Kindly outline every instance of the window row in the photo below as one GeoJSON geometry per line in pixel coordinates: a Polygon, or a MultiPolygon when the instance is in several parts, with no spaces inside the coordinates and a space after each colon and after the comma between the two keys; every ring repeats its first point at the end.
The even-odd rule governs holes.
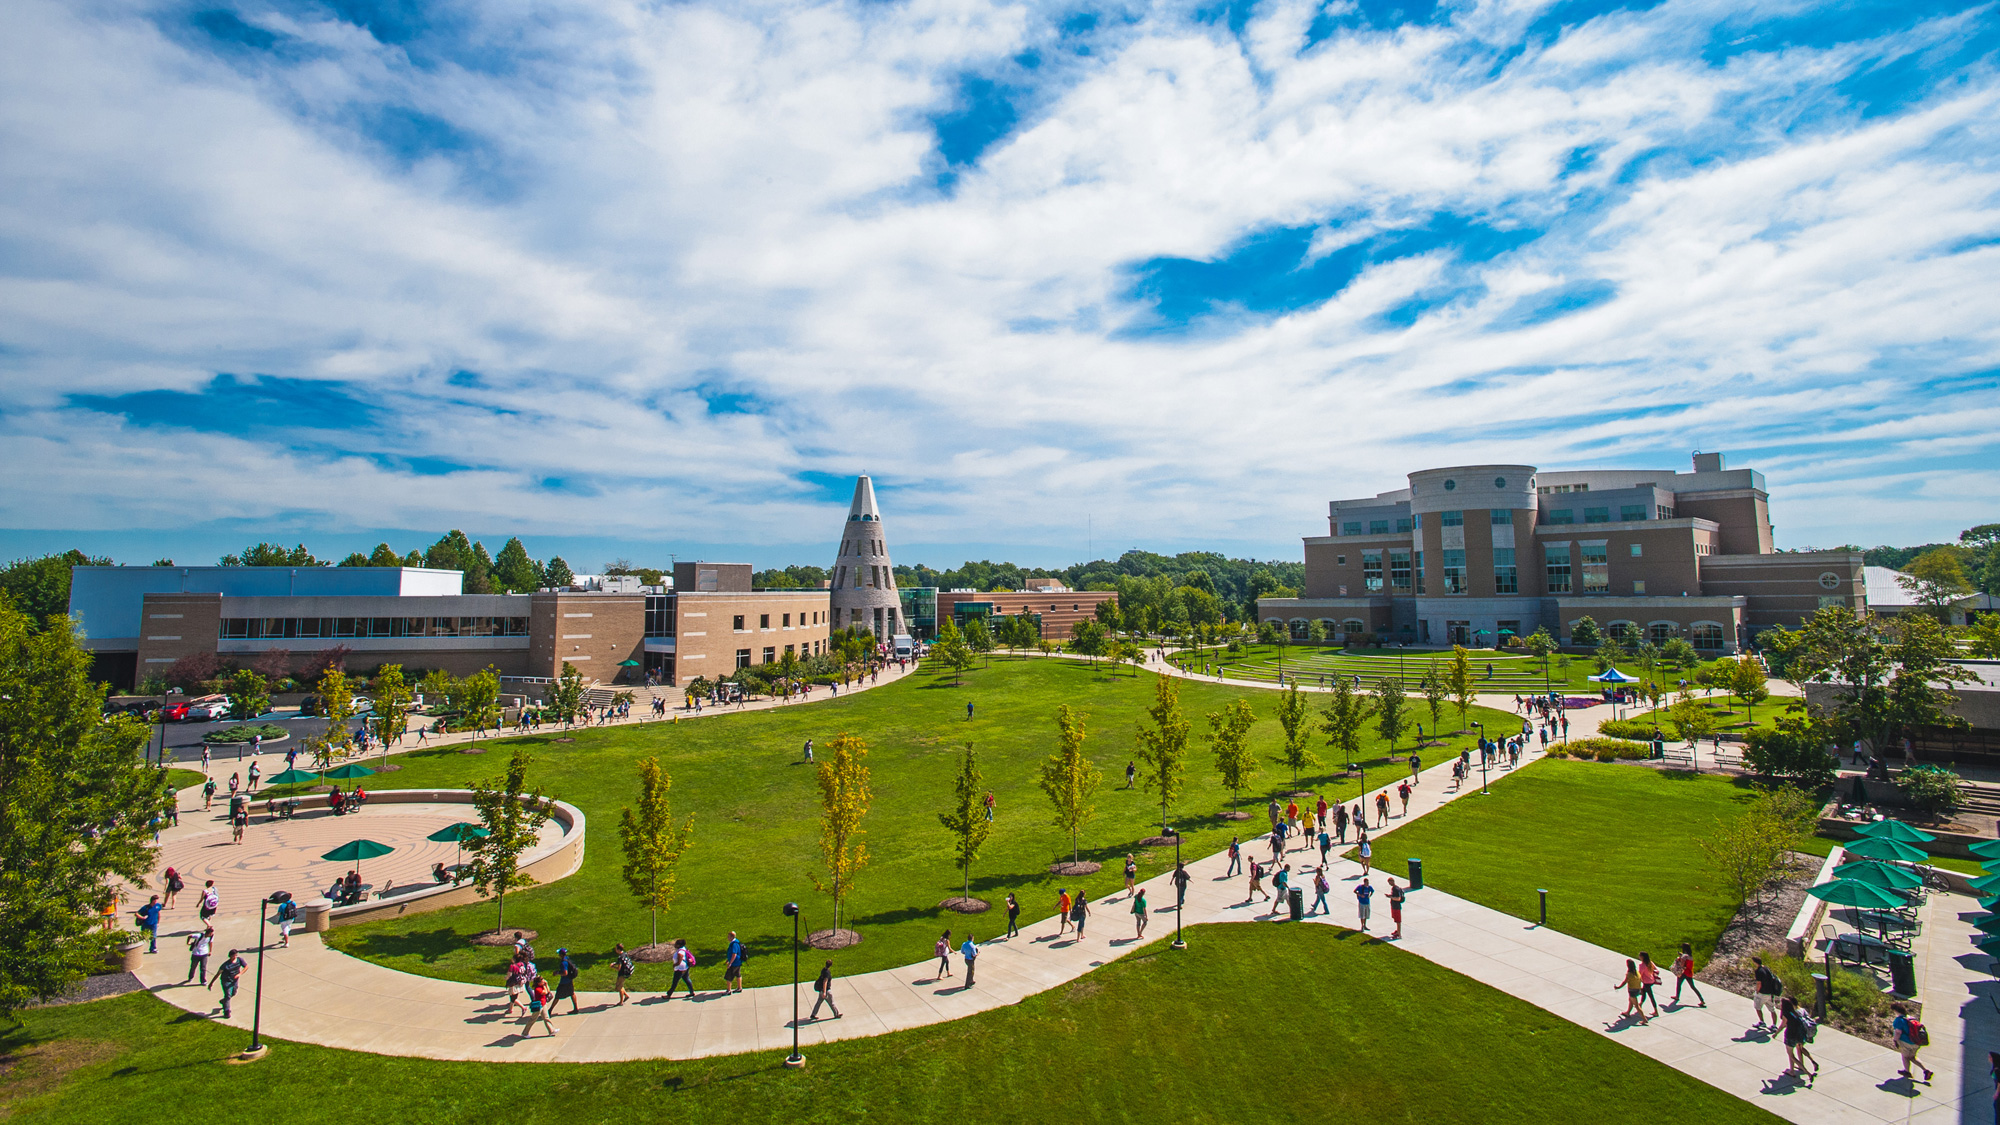
{"type": "Polygon", "coordinates": [[[525,617],[344,617],[322,618],[223,618],[220,624],[219,636],[224,639],[441,637],[529,636],[529,618],[525,617]]]}

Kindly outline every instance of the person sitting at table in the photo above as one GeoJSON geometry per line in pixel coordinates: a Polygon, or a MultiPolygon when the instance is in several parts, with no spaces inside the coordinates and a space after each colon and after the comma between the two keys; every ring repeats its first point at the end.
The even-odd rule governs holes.
{"type": "Polygon", "coordinates": [[[451,877],[445,865],[441,861],[434,864],[432,874],[435,882],[442,884],[450,881],[451,877]]]}
{"type": "Polygon", "coordinates": [[[365,790],[357,785],[356,789],[352,791],[349,798],[349,802],[352,806],[353,810],[358,812],[367,799],[367,794],[365,790]]]}
{"type": "Polygon", "coordinates": [[[345,884],[342,878],[336,877],[325,893],[325,897],[332,903],[339,904],[343,901],[345,884]]]}
{"type": "Polygon", "coordinates": [[[361,895],[362,885],[358,871],[352,869],[344,879],[347,901],[359,901],[361,895]]]}
{"type": "Polygon", "coordinates": [[[336,784],[328,794],[328,805],[335,815],[341,815],[343,812],[344,796],[336,784]]]}

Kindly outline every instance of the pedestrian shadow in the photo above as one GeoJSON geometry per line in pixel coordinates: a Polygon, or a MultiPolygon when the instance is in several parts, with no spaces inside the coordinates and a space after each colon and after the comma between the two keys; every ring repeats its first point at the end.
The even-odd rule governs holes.
{"type": "Polygon", "coordinates": [[[1778,1096],[1792,1094],[1811,1087],[1812,1083],[1809,1076],[1803,1076],[1795,1071],[1789,1071],[1774,1078],[1764,1080],[1759,1092],[1766,1095],[1778,1096]]]}
{"type": "Polygon", "coordinates": [[[1771,1029],[1760,1027],[1753,1027],[1746,1030],[1743,1034],[1732,1038],[1732,1042],[1751,1044],[1767,1044],[1773,1041],[1774,1033],[1771,1029]]]}
{"type": "Polygon", "coordinates": [[[1604,1026],[1607,1033],[1621,1032],[1637,1026],[1641,1026],[1646,1022],[1644,1018],[1638,1015],[1629,1012],[1621,1014],[1615,1019],[1604,1026]]]}
{"type": "Polygon", "coordinates": [[[1914,1077],[1896,1076],[1877,1084],[1877,1088],[1891,1094],[1909,1099],[1920,1097],[1923,1093],[1914,1077]]]}

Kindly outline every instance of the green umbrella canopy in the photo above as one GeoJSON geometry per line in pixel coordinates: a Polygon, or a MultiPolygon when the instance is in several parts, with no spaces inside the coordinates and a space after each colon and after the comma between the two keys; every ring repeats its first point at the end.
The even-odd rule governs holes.
{"type": "Polygon", "coordinates": [[[1991,956],[2000,957],[2000,936],[1991,936],[1980,940],[1977,947],[1991,956]]]}
{"type": "Polygon", "coordinates": [[[340,862],[356,862],[389,854],[397,849],[390,846],[369,840],[363,839],[346,843],[323,855],[322,860],[340,862]]]}
{"type": "Polygon", "coordinates": [[[1892,861],[1920,862],[1928,858],[1927,852],[1910,844],[1895,840],[1880,838],[1866,838],[1844,846],[1846,854],[1863,858],[1892,861]]]}
{"type": "Polygon", "coordinates": [[[1904,899],[1884,889],[1850,879],[1838,879],[1810,888],[1809,894],[1832,904],[1874,908],[1887,908],[1904,905],[1904,899]]]}
{"type": "Polygon", "coordinates": [[[430,834],[427,839],[438,842],[461,842],[466,839],[486,837],[490,835],[489,830],[480,825],[468,822],[458,822],[430,834]]]}
{"type": "Polygon", "coordinates": [[[372,775],[375,771],[355,763],[350,763],[327,771],[325,777],[340,779],[356,779],[372,775]]]}
{"type": "Polygon", "coordinates": [[[266,779],[265,785],[283,785],[313,782],[319,780],[319,775],[315,772],[293,768],[266,779]]]}
{"type": "Polygon", "coordinates": [[[627,659],[619,662],[619,666],[624,667],[637,667],[641,666],[641,662],[631,659],[627,659]]]}
{"type": "Polygon", "coordinates": [[[1982,895],[2000,893],[2000,874],[1988,874],[1976,878],[1968,879],[1969,884],[1974,890],[1982,895]]]}
{"type": "Polygon", "coordinates": [[[1872,861],[1863,860],[1843,865],[1834,869],[1833,873],[1837,878],[1854,880],[1886,889],[1914,889],[1922,886],[1922,879],[1906,869],[1872,861]]]}
{"type": "Polygon", "coordinates": [[[2000,839],[1992,839],[1990,840],[1981,840],[1968,846],[1969,851],[1983,859],[2000,859],[2000,839]]]}
{"type": "Polygon", "coordinates": [[[1912,827],[1902,821],[1890,819],[1866,824],[1856,830],[1863,836],[1878,839],[1889,839],[1911,844],[1923,844],[1936,841],[1935,836],[1912,827]]]}
{"type": "Polygon", "coordinates": [[[1991,934],[2000,933],[2000,915],[1990,915],[1974,923],[1974,927],[1985,933],[1991,934]]]}

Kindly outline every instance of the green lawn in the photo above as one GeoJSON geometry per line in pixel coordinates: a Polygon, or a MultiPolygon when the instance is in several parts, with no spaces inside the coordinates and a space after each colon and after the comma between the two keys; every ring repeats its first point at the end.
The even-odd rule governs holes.
{"type": "MultiPolygon", "coordinates": [[[[525,738],[538,757],[532,780],[583,809],[589,819],[586,866],[565,880],[508,897],[507,924],[540,930],[539,947],[577,950],[585,988],[610,988],[609,948],[617,940],[632,946],[649,940],[647,920],[620,878],[617,812],[636,797],[636,759],[656,753],[672,776],[676,812],[695,814],[694,844],[680,867],[681,899],[661,922],[662,938],[687,937],[705,964],[717,964],[729,930],[736,930],[752,951],[751,979],[769,982],[792,930],[780,909],[788,899],[802,903],[807,930],[829,924],[829,899],[813,889],[818,866],[817,785],[799,750],[809,736],[821,747],[843,731],[868,739],[875,802],[865,824],[871,862],[858,879],[849,909],[864,943],[843,955],[843,972],[865,971],[921,961],[942,927],[986,937],[1001,926],[997,912],[972,917],[944,914],[935,905],[960,887],[937,814],[946,808],[964,743],[972,741],[999,806],[994,831],[973,874],[973,893],[998,904],[1010,890],[1021,896],[1027,920],[1049,915],[1059,886],[1082,887],[1095,899],[1122,885],[1122,856],[1160,828],[1157,796],[1121,786],[1156,678],[1067,660],[998,658],[964,675],[962,687],[927,671],[895,684],[831,701],[684,723],[657,723],[575,733],[572,744],[550,735],[525,738]],[[1037,767],[1054,750],[1054,710],[1065,701],[1089,714],[1087,752],[1105,775],[1081,841],[1086,856],[1106,864],[1094,877],[1055,879],[1045,866],[1070,854],[1035,781],[1037,767]]],[[[1184,793],[1174,819],[1188,837],[1185,854],[1199,857],[1224,847],[1232,833],[1260,831],[1262,798],[1272,788],[1291,789],[1290,776],[1273,762],[1282,736],[1274,714],[1277,694],[1182,682],[1182,704],[1195,724],[1184,793]],[[1203,715],[1239,697],[1249,697],[1259,716],[1251,746],[1265,764],[1243,802],[1255,819],[1233,823],[1217,816],[1230,801],[1198,736],[1207,730],[1203,715]]],[[[465,936],[494,926],[495,909],[487,903],[334,930],[329,942],[350,953],[414,973],[487,982],[504,969],[502,951],[468,945],[465,936]]],[[[507,739],[479,757],[454,748],[399,754],[402,769],[376,778],[384,787],[459,787],[502,768],[507,739]]],[[[1339,798],[1359,794],[1359,783],[1320,769],[1301,779],[1302,785],[1339,798]]],[[[633,987],[664,990],[671,974],[666,966],[642,965],[633,987]]],[[[1142,878],[1171,866],[1170,847],[1141,856],[1142,878]]]]}
{"type": "MultiPolygon", "coordinates": [[[[1753,729],[1774,730],[1776,720],[1786,714],[1786,705],[1789,701],[1783,698],[1772,698],[1758,705],[1753,713],[1746,710],[1740,700],[1718,693],[1705,698],[1696,697],[1707,709],[1718,733],[1744,734],[1753,729]]],[[[1657,711],[1636,711],[1628,715],[1628,721],[1659,727],[1671,741],[1674,729],[1668,709],[1669,703],[1657,711]]]]}
{"type": "Polygon", "coordinates": [[[30,1011],[0,1044],[0,1116],[47,1125],[148,1125],[181,1110],[213,1121],[511,1123],[623,1120],[698,1123],[960,1121],[1046,1124],[1071,1121],[1221,1122],[1421,1121],[1435,1125],[1567,1122],[1721,1125],[1776,1122],[1777,1118],[1604,1037],[1409,954],[1331,927],[1236,924],[1194,927],[1187,951],[1171,952],[1163,941],[1064,987],[954,1023],[807,1049],[808,1066],[788,1072],[777,1052],[678,1062],[518,1065],[402,1059],[277,1042],[266,1060],[241,1068],[215,1065],[247,1038],[143,994],[71,1007],[30,1011]]]}
{"type": "Polygon", "coordinates": [[[1704,961],[1734,911],[1718,884],[1706,874],[1697,841],[1713,832],[1718,820],[1738,814],[1751,791],[1722,776],[1543,758],[1491,788],[1491,796],[1463,798],[1388,835],[1375,848],[1383,868],[1400,871],[1404,856],[1422,856],[1428,885],[1524,919],[1537,918],[1537,888],[1548,888],[1550,927],[1630,956],[1646,950],[1664,964],[1685,939],[1704,961]]]}
{"type": "MultiPolygon", "coordinates": [[[[1201,654],[1176,653],[1173,659],[1185,666],[1221,662],[1227,676],[1275,681],[1281,668],[1289,675],[1295,674],[1314,684],[1321,674],[1360,675],[1366,688],[1385,676],[1399,679],[1414,692],[1429,664],[1446,665],[1449,651],[1384,649],[1344,650],[1332,645],[1314,645],[1302,642],[1291,645],[1251,645],[1234,655],[1212,647],[1201,654]]],[[[1572,693],[1596,693],[1600,688],[1586,678],[1597,673],[1594,662],[1586,656],[1573,655],[1553,657],[1546,676],[1539,660],[1481,649],[1471,651],[1472,668],[1479,690],[1512,694],[1544,690],[1545,683],[1572,693]],[[1493,668],[1493,680],[1485,679],[1488,664],[1493,668]]],[[[1670,670],[1662,666],[1654,673],[1666,683],[1693,675],[1693,670],[1670,670]]],[[[1646,671],[1634,660],[1619,663],[1620,672],[1642,678],[1646,671]]]]}

